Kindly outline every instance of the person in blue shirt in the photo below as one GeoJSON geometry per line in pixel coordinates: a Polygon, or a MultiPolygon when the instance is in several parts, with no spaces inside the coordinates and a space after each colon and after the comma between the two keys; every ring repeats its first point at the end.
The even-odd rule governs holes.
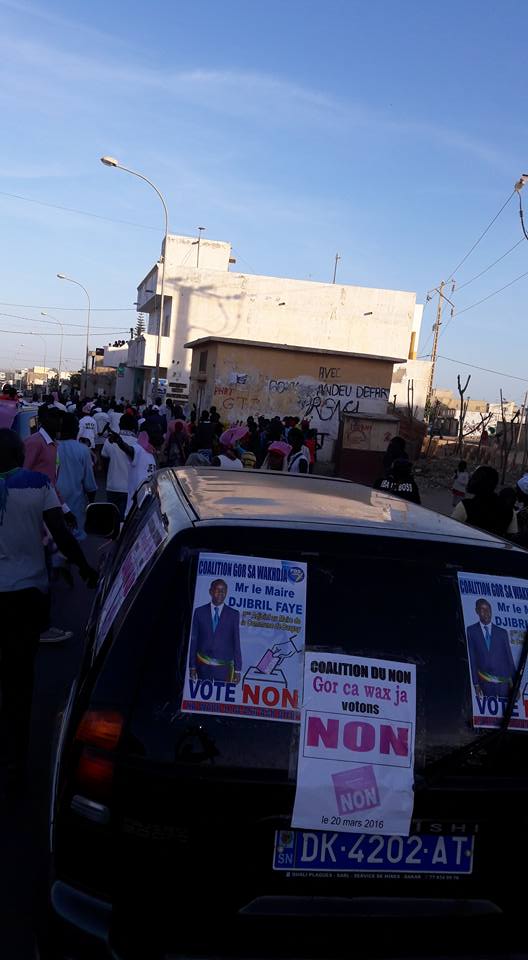
{"type": "Polygon", "coordinates": [[[75,535],[78,540],[83,540],[86,536],[84,530],[85,512],[87,503],[94,500],[97,487],[93,470],[90,448],[77,440],[78,425],[76,417],[72,414],[65,414],[62,419],[58,457],[58,465],[57,488],[62,498],[76,517],[77,525],[75,535]]]}

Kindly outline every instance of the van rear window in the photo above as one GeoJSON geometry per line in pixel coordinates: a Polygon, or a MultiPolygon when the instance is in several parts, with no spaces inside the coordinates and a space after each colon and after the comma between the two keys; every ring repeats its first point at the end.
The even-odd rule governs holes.
{"type": "MultiPolygon", "coordinates": [[[[258,531],[258,555],[307,565],[306,620],[306,649],[321,653],[322,662],[332,653],[350,654],[417,665],[416,772],[480,736],[472,725],[471,693],[465,633],[457,581],[458,569],[497,569],[519,575],[522,556],[508,556],[503,552],[376,537],[311,534],[280,536],[276,531],[258,531]]],[[[168,548],[155,571],[158,597],[165,597],[156,625],[151,624],[150,637],[132,720],[133,742],[141,744],[140,752],[164,762],[203,762],[219,767],[272,770],[285,779],[295,779],[298,723],[216,715],[181,713],[198,557],[202,551],[220,552],[213,530],[204,544],[188,542],[170,560],[168,548]],[[163,585],[165,578],[170,577],[172,588],[163,585]]],[[[223,532],[222,541],[233,555],[242,528],[234,529],[232,538],[223,532]]],[[[240,548],[240,555],[249,555],[247,531],[240,548]]],[[[138,623],[136,602],[131,617],[138,623]]]]}

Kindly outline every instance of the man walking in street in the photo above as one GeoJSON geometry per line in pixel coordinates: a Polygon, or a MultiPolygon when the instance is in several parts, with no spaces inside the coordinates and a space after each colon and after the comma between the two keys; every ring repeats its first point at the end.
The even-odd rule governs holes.
{"type": "MultiPolygon", "coordinates": [[[[59,461],[57,438],[60,429],[63,413],[53,404],[40,406],[38,415],[39,430],[24,441],[24,466],[27,470],[36,471],[45,475],[49,480],[54,490],[56,489],[59,461]]],[[[72,632],[54,627],[50,627],[41,634],[41,642],[48,643],[60,643],[69,639],[73,636],[72,632]]],[[[66,504],[62,503],[65,523],[73,529],[76,524],[75,518],[66,504]]]]}
{"type": "Polygon", "coordinates": [[[47,475],[24,468],[24,447],[16,432],[0,428],[0,622],[5,626],[0,633],[0,684],[1,702],[0,725],[3,736],[4,754],[7,758],[9,783],[15,787],[23,782],[28,749],[33,682],[33,667],[40,633],[47,625],[48,574],[42,537],[42,526],[46,525],[61,552],[78,567],[81,577],[91,586],[96,586],[97,574],[88,564],[81,549],[67,528],[57,495],[47,475]]]}
{"type": "Polygon", "coordinates": [[[109,440],[110,444],[116,444],[129,460],[128,485],[128,495],[126,509],[127,515],[133,504],[135,493],[144,482],[150,480],[156,471],[157,467],[155,452],[161,448],[163,441],[163,435],[156,430],[149,429],[147,424],[147,430],[142,433],[146,445],[142,445],[142,435],[139,436],[137,443],[126,443],[121,434],[110,433],[109,440]]]}
{"type": "Polygon", "coordinates": [[[57,436],[59,432],[62,418],[62,412],[52,404],[40,406],[38,413],[39,430],[24,441],[25,452],[24,463],[25,468],[43,473],[47,476],[53,486],[55,486],[57,477],[58,455],[57,436]]]}
{"type": "MultiPolygon", "coordinates": [[[[129,476],[130,468],[130,459],[117,442],[113,441],[108,437],[105,441],[100,455],[108,461],[108,470],[106,482],[106,491],[107,501],[116,505],[119,511],[121,522],[124,522],[128,497],[129,476]]],[[[124,414],[120,417],[119,434],[126,445],[133,447],[137,446],[136,420],[132,415],[124,414]]]]}

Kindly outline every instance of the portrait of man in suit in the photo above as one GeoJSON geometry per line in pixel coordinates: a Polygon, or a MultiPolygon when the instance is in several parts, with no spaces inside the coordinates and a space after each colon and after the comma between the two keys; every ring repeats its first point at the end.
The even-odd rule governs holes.
{"type": "Polygon", "coordinates": [[[486,599],[480,598],[475,605],[478,621],[467,628],[467,637],[472,681],[477,697],[485,696],[508,697],[513,685],[515,670],[508,634],[506,630],[492,623],[492,606],[486,599]]]}
{"type": "Polygon", "coordinates": [[[225,604],[228,591],[227,583],[221,579],[211,581],[209,590],[210,602],[196,608],[192,622],[189,657],[189,671],[191,680],[199,679],[228,682],[239,684],[242,666],[240,642],[239,613],[225,604]]]}

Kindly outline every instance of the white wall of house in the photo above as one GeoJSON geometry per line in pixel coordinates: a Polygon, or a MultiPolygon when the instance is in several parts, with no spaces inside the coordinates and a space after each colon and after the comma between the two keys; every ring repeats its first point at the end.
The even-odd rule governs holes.
{"type": "Polygon", "coordinates": [[[393,402],[396,396],[396,406],[406,408],[411,399],[409,385],[412,384],[413,396],[412,400],[413,406],[413,411],[418,419],[423,419],[431,366],[431,361],[423,360],[408,360],[403,364],[395,364],[390,392],[390,401],[393,402]]]}

